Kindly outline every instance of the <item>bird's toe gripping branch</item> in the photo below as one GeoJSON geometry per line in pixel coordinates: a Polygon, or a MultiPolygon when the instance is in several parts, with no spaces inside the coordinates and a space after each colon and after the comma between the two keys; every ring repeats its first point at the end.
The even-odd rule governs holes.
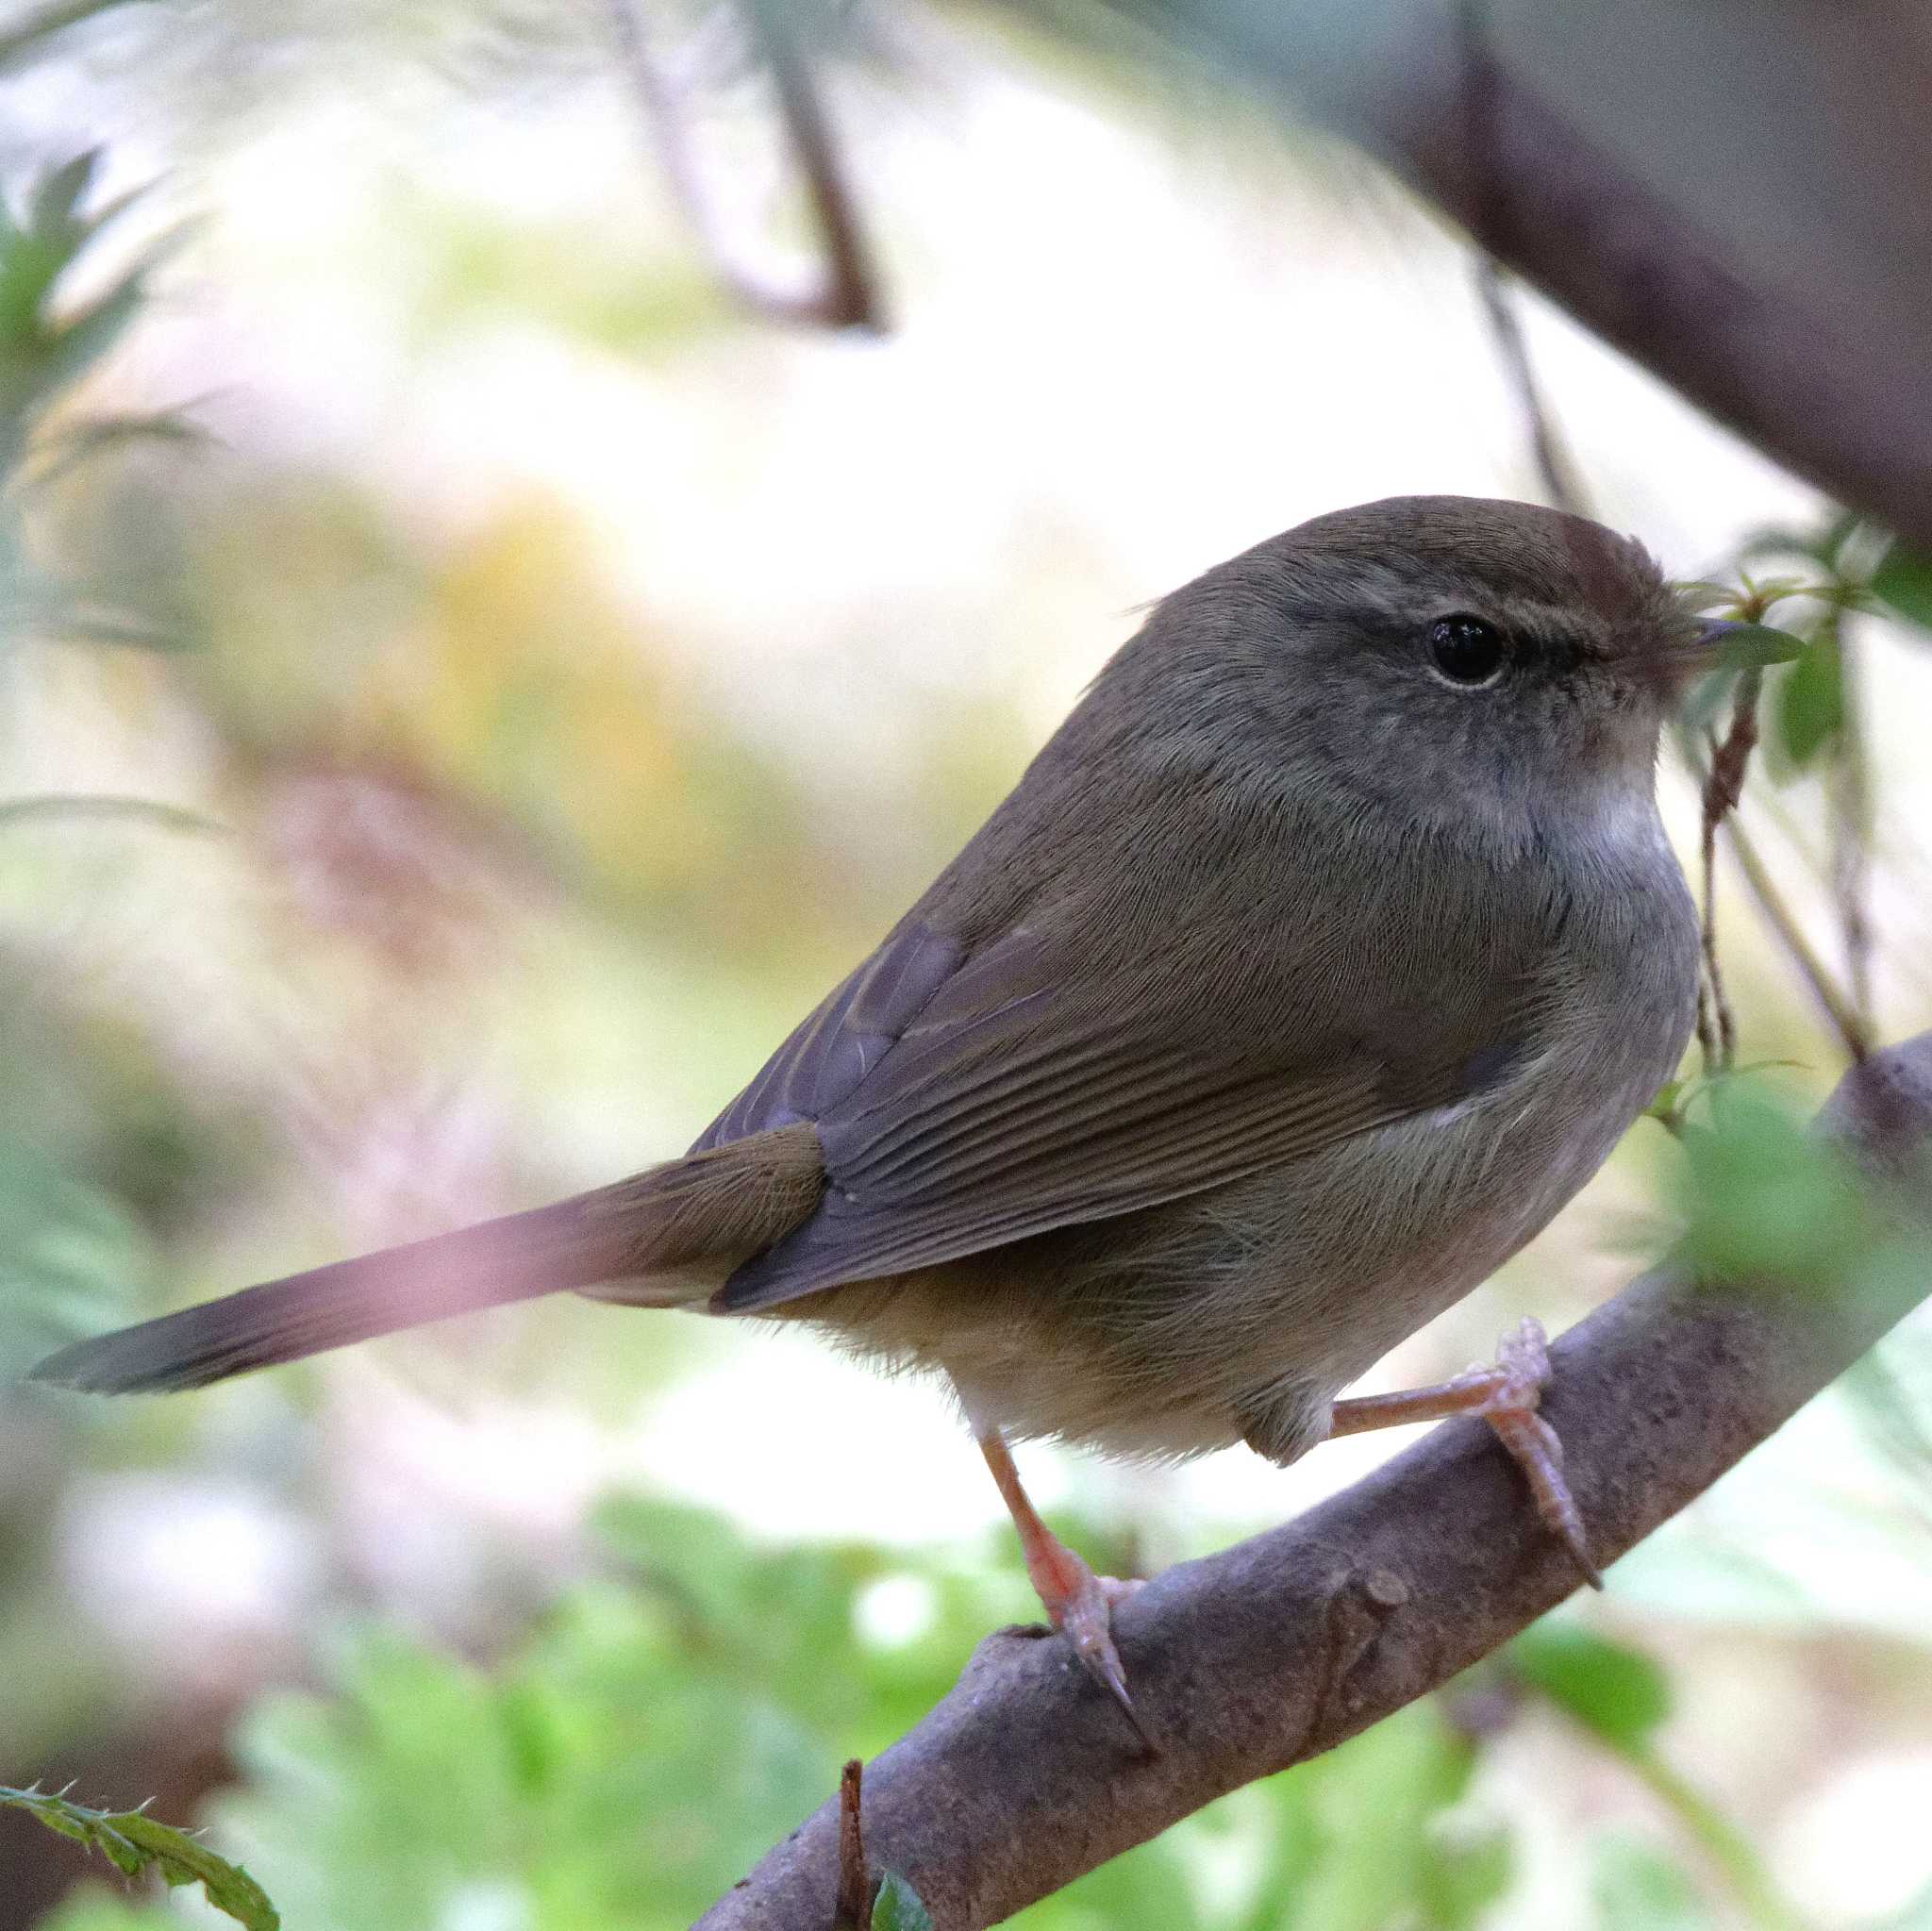
{"type": "Polygon", "coordinates": [[[1494,1364],[1474,1366],[1451,1380],[1426,1388],[1335,1403],[1330,1434],[1341,1435],[1457,1415],[1472,1415],[1485,1420],[1524,1474],[1541,1521],[1567,1549],[1592,1588],[1603,1588],[1602,1576],[1591,1556],[1582,1520],[1564,1476],[1562,1445],[1555,1430],[1539,1411],[1541,1395],[1552,1373],[1544,1330],[1534,1318],[1524,1318],[1515,1334],[1503,1340],[1494,1364]]]}

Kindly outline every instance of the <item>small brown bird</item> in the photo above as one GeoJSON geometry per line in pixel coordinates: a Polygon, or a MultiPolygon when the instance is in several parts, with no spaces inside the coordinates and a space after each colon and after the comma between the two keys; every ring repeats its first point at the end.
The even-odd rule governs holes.
{"type": "Polygon", "coordinates": [[[1526,1470],[1545,1519],[1593,1575],[1554,1437],[1534,1411],[1547,1367],[1533,1323],[1490,1369],[1412,1395],[1337,1402],[1341,1390],[1528,1240],[1587,1180],[1676,1065],[1692,1021],[1698,958],[1694,912],[1653,800],[1658,728],[1683,681],[1710,659],[1715,629],[1688,617],[1641,547],[1580,518],[1504,501],[1397,498],[1318,518],[1239,556],[1166,598],[1113,659],[990,820],[861,965],[806,1020],[685,1157],[562,1203],[283,1279],[61,1351],[39,1378],[92,1390],[181,1390],[477,1307],[572,1288],[618,1302],[808,1321],[863,1355],[949,1377],[1011,1511],[1042,1604],[1091,1670],[1132,1713],[1108,1624],[1119,1590],[1050,1536],[1022,1490],[1008,1441],[1057,1436],[1128,1456],[1177,1457],[1241,1441],[1284,1466],[1329,1434],[1458,1411],[1485,1414],[1526,1470]]]}

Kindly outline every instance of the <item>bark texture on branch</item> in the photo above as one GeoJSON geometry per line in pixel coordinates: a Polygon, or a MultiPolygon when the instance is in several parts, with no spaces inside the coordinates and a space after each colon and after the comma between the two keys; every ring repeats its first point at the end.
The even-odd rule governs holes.
{"type": "MultiPolygon", "coordinates": [[[[982,1642],[956,1687],[918,1727],[865,1769],[863,1823],[872,1865],[906,1875],[945,1931],[990,1926],[1237,1787],[1326,1750],[1440,1685],[1507,1640],[1577,1588],[1575,1568],[1541,1527],[1515,1472],[1480,1422],[1448,1422],[1371,1476],[1285,1527],[1160,1575],[1121,1607],[1115,1626],[1139,1706],[1165,1748],[1158,1759],[1140,1756],[1116,1709],[1073,1662],[1064,1642],[1003,1634],[982,1642]]],[[[1566,1443],[1570,1479],[1601,1558],[1614,1559],[1696,1496],[1862,1354],[1931,1288],[1881,1269],[1869,1286],[1826,1296],[1773,1286],[1697,1287],[1663,1272],[1646,1276],[1559,1340],[1545,1410],[1566,1443]]],[[[1873,1057],[1847,1074],[1823,1117],[1825,1129],[1932,1209],[1932,1032],[1873,1057]]],[[[827,1931],[839,1886],[838,1805],[829,1802],[701,1920],[702,1931],[827,1931]]]]}

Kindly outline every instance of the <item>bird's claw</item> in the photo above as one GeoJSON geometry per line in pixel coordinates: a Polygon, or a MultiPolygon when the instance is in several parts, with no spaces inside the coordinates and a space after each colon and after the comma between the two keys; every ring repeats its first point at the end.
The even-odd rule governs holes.
{"type": "Polygon", "coordinates": [[[1516,1333],[1501,1341],[1495,1365],[1471,1373],[1489,1383],[1487,1393],[1470,1411],[1484,1419],[1524,1473],[1545,1527],[1562,1542],[1591,1588],[1603,1590],[1603,1577],[1591,1556],[1581,1516],[1566,1483],[1562,1444],[1554,1427],[1538,1412],[1541,1390],[1552,1375],[1544,1329],[1533,1317],[1525,1317],[1516,1333]]]}
{"type": "Polygon", "coordinates": [[[1074,1585],[1047,1607],[1055,1627],[1064,1636],[1080,1664],[1119,1706],[1150,1753],[1158,1750],[1132,1700],[1111,1629],[1113,1606],[1143,1586],[1141,1580],[1098,1575],[1066,1551],[1071,1562],[1078,1564],[1078,1576],[1074,1585]]]}

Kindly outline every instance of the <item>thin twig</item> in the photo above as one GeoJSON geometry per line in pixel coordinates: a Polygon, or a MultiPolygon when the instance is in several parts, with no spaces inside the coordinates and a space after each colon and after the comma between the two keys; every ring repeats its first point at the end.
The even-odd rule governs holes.
{"type": "Polygon", "coordinates": [[[798,166],[813,213],[824,258],[822,286],[805,294],[775,287],[759,268],[744,260],[724,228],[693,150],[684,98],[654,51],[638,0],[608,0],[618,52],[640,99],[671,191],[718,277],[736,300],[755,312],[783,323],[819,327],[884,330],[884,308],[858,210],[804,47],[783,0],[744,0],[746,17],[770,71],[789,147],[798,166]]]}
{"type": "Polygon", "coordinates": [[[771,71],[791,149],[800,166],[824,250],[827,279],[811,319],[830,327],[855,327],[882,332],[886,325],[883,306],[854,196],[795,23],[795,0],[742,0],[771,71]]]}
{"type": "Polygon", "coordinates": [[[871,1931],[873,1894],[861,1827],[862,1762],[855,1757],[843,1765],[840,1788],[838,1894],[833,1931],[871,1931]]]}
{"type": "Polygon", "coordinates": [[[1475,282],[1487,315],[1499,359],[1516,395],[1544,495],[1551,506],[1577,516],[1592,514],[1582,483],[1562,441],[1537,381],[1519,315],[1509,294],[1504,273],[1493,256],[1482,252],[1475,263],[1475,282]]]}
{"type": "Polygon", "coordinates": [[[1777,889],[1769,867],[1739,819],[1733,815],[1725,821],[1724,830],[1742,876],[1780,942],[1832,1024],[1853,1061],[1863,1059],[1873,1043],[1864,1019],[1806,936],[1798,919],[1777,889]]]}
{"type": "Polygon", "coordinates": [[[1758,740],[1757,706],[1761,691],[1762,673],[1749,670],[1740,679],[1730,725],[1723,741],[1711,738],[1711,762],[1702,787],[1701,857],[1703,894],[1701,942],[1705,984],[1699,997],[1699,1036],[1707,1074],[1730,1071],[1736,1056],[1736,1024],[1724,982],[1717,936],[1715,849],[1719,825],[1734,812],[1739,803],[1751,753],[1758,740]]]}
{"type": "MultiPolygon", "coordinates": [[[[1829,776],[1831,842],[1830,881],[1842,938],[1851,1004],[1857,1016],[1857,1037],[1868,1041],[1874,1033],[1871,974],[1873,938],[1867,907],[1870,861],[1871,796],[1859,696],[1852,673],[1852,662],[1840,649],[1839,664],[1841,714],[1829,776]]],[[[1841,619],[1835,610],[1825,620],[1836,631],[1841,619]]]]}
{"type": "Polygon", "coordinates": [[[1588,495],[1568,455],[1537,380],[1521,323],[1496,254],[1511,225],[1507,178],[1497,162],[1494,147],[1498,105],[1495,69],[1487,53],[1487,8],[1483,0],[1463,0],[1458,16],[1462,63],[1461,87],[1473,191],[1472,237],[1477,250],[1474,276],[1503,370],[1516,396],[1544,494],[1551,506],[1573,514],[1589,516],[1588,495]]]}

